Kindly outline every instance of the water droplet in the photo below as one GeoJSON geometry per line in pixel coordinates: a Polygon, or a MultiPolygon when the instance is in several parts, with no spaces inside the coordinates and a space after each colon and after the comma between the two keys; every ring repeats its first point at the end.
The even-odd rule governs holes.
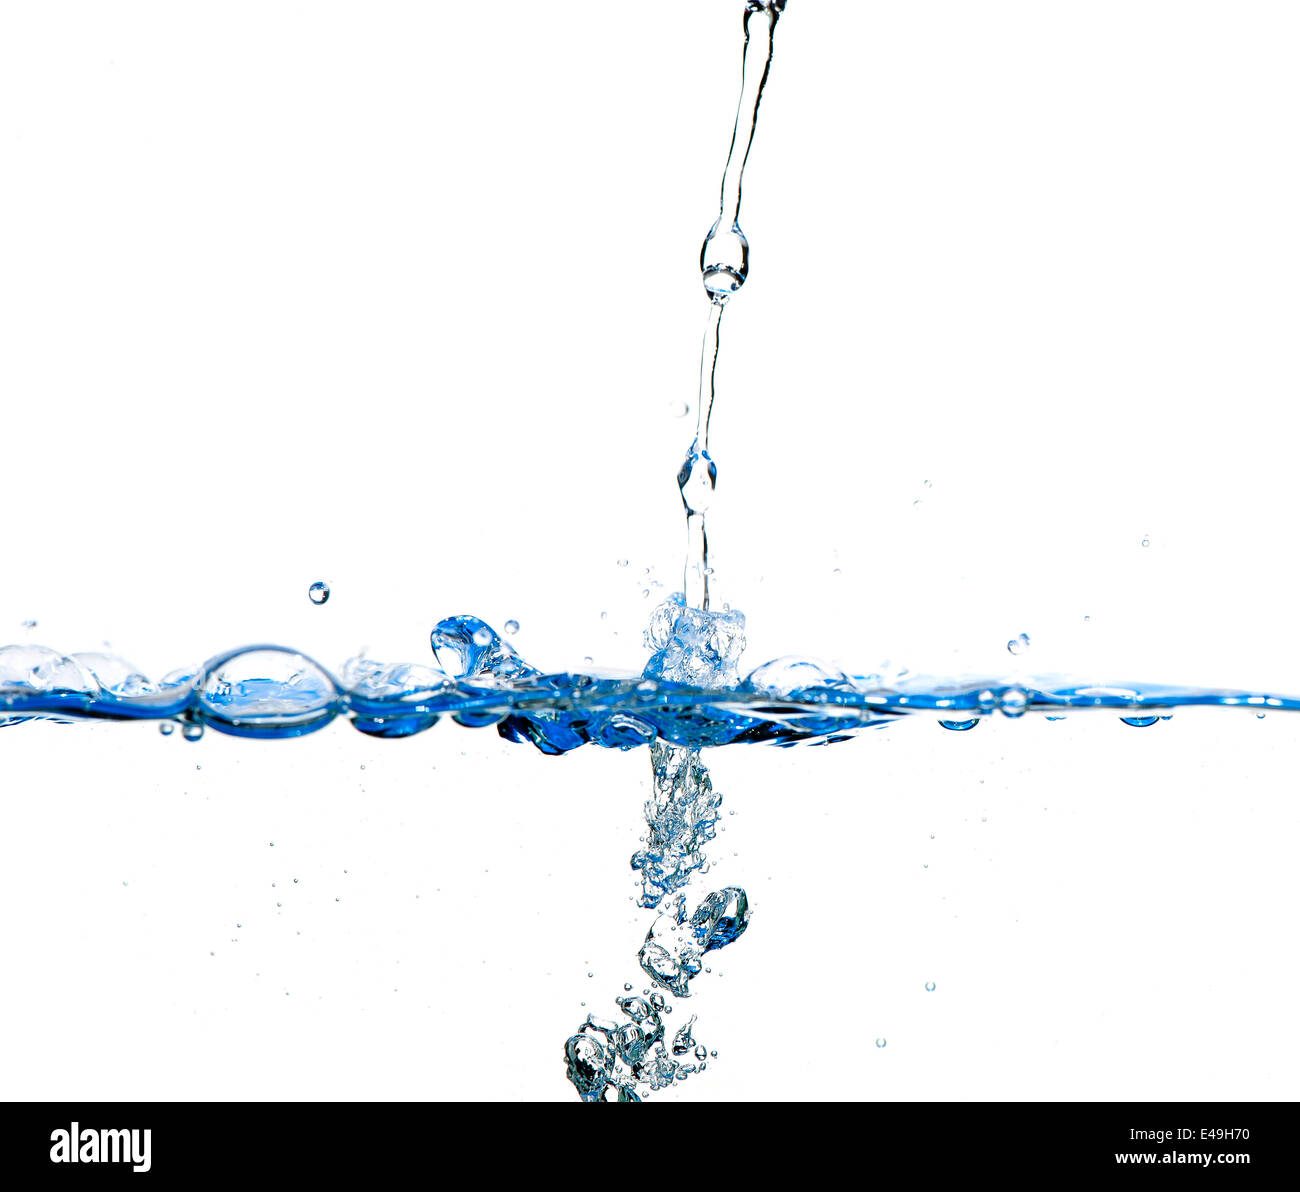
{"type": "Polygon", "coordinates": [[[505,621],[504,629],[507,634],[513,635],[518,633],[520,626],[518,621],[513,619],[505,621]]]}
{"type": "Polygon", "coordinates": [[[161,735],[168,736],[172,734],[175,730],[175,726],[174,722],[168,721],[164,721],[159,724],[159,731],[161,735]]]}
{"type": "Polygon", "coordinates": [[[1022,654],[1028,650],[1030,645],[1030,639],[1027,634],[1022,633],[1007,642],[1007,651],[1013,655],[1018,655],[1022,654]]]}
{"type": "Polygon", "coordinates": [[[1121,722],[1132,727],[1143,728],[1156,724],[1161,717],[1155,716],[1147,716],[1145,717],[1121,717],[1121,722]]]}
{"type": "Polygon", "coordinates": [[[1141,541],[1141,547],[1146,548],[1150,546],[1150,541],[1149,536],[1144,536],[1141,541]]]}
{"type": "Polygon", "coordinates": [[[617,561],[617,566],[621,568],[626,568],[628,565],[628,561],[626,558],[622,558],[617,561]]]}
{"type": "Polygon", "coordinates": [[[687,416],[690,410],[689,404],[682,401],[673,401],[669,403],[670,412],[674,418],[683,418],[687,416]]]}
{"type": "Polygon", "coordinates": [[[974,718],[960,721],[950,720],[939,720],[939,726],[950,731],[960,732],[967,731],[974,728],[979,723],[978,718],[974,718]]]}
{"type": "Polygon", "coordinates": [[[204,725],[197,723],[187,723],[182,730],[182,735],[184,739],[191,742],[195,742],[201,739],[204,734],[204,725]]]}
{"type": "Polygon", "coordinates": [[[330,589],[328,584],[322,581],[316,581],[309,587],[308,594],[310,599],[314,604],[321,605],[327,602],[330,596],[330,589]]]}
{"type": "Polygon", "coordinates": [[[721,215],[708,233],[702,246],[700,260],[703,283],[711,299],[718,303],[724,302],[743,285],[747,277],[749,260],[749,245],[738,224],[733,222],[730,228],[725,227],[721,215]]]}
{"type": "Polygon", "coordinates": [[[631,983],[625,983],[624,988],[625,991],[628,992],[632,991],[633,987],[631,983]]]}
{"type": "Polygon", "coordinates": [[[875,1047],[883,1049],[887,1044],[887,1040],[883,1037],[878,1037],[875,1041],[875,1047]]]}
{"type": "Polygon", "coordinates": [[[927,981],[924,987],[927,992],[934,992],[936,988],[935,982],[931,981],[927,981]]]}

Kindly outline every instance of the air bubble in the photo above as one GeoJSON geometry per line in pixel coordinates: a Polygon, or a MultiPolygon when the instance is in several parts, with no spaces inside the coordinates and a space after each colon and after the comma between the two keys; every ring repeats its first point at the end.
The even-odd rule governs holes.
{"type": "Polygon", "coordinates": [[[1028,696],[1026,692],[1017,688],[1012,688],[1002,693],[1000,704],[1003,714],[1011,718],[1015,718],[1023,715],[1028,707],[1028,696]]]}
{"type": "Polygon", "coordinates": [[[932,981],[927,981],[924,987],[927,992],[934,992],[936,988],[936,983],[932,981]]]}
{"type": "Polygon", "coordinates": [[[330,588],[328,584],[322,581],[317,581],[310,585],[308,592],[309,597],[312,602],[317,605],[322,605],[328,601],[330,597],[330,588]]]}
{"type": "Polygon", "coordinates": [[[880,1049],[886,1048],[887,1040],[885,1037],[879,1037],[875,1039],[875,1046],[880,1049]]]}
{"type": "Polygon", "coordinates": [[[505,621],[504,628],[506,633],[512,635],[517,634],[520,628],[520,624],[517,620],[512,619],[505,621]]]}
{"type": "Polygon", "coordinates": [[[493,638],[492,631],[485,626],[476,630],[472,636],[472,640],[475,645],[482,647],[486,647],[492,644],[493,638]]]}

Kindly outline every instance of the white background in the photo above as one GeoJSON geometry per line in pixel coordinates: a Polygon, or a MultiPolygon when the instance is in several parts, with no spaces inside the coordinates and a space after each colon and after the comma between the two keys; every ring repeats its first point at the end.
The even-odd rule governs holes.
{"type": "MultiPolygon", "coordinates": [[[[247,641],[292,643],[334,666],[356,651],[423,662],[431,623],[454,611],[522,622],[516,645],[536,665],[639,669],[649,581],[675,586],[683,545],[674,473],[689,436],[704,309],[697,246],[713,218],[738,84],[740,0],[681,5],[137,4],[0,7],[0,444],[7,509],[0,542],[0,638],[125,653],[153,676],[247,641]],[[316,578],[334,589],[320,609],[305,594],[316,578]]],[[[795,651],[868,672],[886,657],[929,672],[1068,671],[1089,679],[1251,684],[1300,693],[1292,512],[1298,383],[1300,16],[1286,3],[793,3],[786,12],[744,193],[752,278],[726,315],[713,443],[721,480],[712,526],[718,595],[749,615],[750,664],[795,651]],[[1034,648],[1013,661],[1004,643],[1023,631],[1034,648]]],[[[629,899],[648,758],[587,749],[557,761],[448,724],[409,742],[373,742],[340,725],[300,742],[164,741],[150,728],[31,724],[0,738],[4,1049],[0,1093],[10,1098],[565,1098],[563,1039],[631,982],[647,918],[629,899]]],[[[1284,715],[1184,714],[1141,733],[1105,717],[985,725],[963,736],[912,723],[829,750],[725,750],[711,760],[729,815],[713,878],[746,886],[756,909],[751,929],[699,983],[697,1035],[721,1057],[666,1098],[1295,1098],[1295,760],[1300,731],[1284,715]]]]}

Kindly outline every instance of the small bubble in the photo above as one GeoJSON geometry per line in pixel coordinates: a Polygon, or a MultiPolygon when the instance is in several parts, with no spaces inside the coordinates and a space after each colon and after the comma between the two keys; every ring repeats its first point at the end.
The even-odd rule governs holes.
{"type": "Polygon", "coordinates": [[[626,568],[628,565],[628,559],[624,558],[617,559],[617,566],[621,568],[626,568]]]}
{"type": "Polygon", "coordinates": [[[22,622],[22,628],[29,630],[36,628],[38,624],[37,620],[31,619],[22,622]]]}
{"type": "Polygon", "coordinates": [[[1144,536],[1141,541],[1141,547],[1146,548],[1150,546],[1150,541],[1149,536],[1144,536]]]}
{"type": "Polygon", "coordinates": [[[1030,643],[1030,639],[1027,634],[1022,633],[1007,642],[1007,651],[1013,655],[1020,655],[1029,649],[1030,643]]]}
{"type": "Polygon", "coordinates": [[[175,724],[170,721],[164,721],[159,724],[159,733],[164,736],[169,736],[173,734],[175,730],[175,724]]]}
{"type": "Polygon", "coordinates": [[[182,735],[184,739],[191,742],[195,742],[201,739],[204,734],[204,725],[197,723],[187,723],[182,730],[182,735]]]}
{"type": "Polygon", "coordinates": [[[695,1049],[694,1053],[697,1060],[698,1061],[702,1062],[708,1058],[708,1052],[704,1045],[700,1044],[695,1049]]]}
{"type": "Polygon", "coordinates": [[[882,1049],[887,1045],[887,1039],[884,1037],[878,1037],[875,1041],[875,1047],[882,1049]]]}
{"type": "Polygon", "coordinates": [[[472,636],[472,640],[475,645],[482,647],[488,646],[492,643],[493,637],[492,631],[485,627],[476,630],[472,636]]]}
{"type": "Polygon", "coordinates": [[[630,992],[633,988],[632,983],[625,983],[624,988],[625,992],[630,992]]]}
{"type": "Polygon", "coordinates": [[[927,981],[924,987],[927,992],[934,992],[936,988],[935,982],[931,981],[927,981]]]}
{"type": "Polygon", "coordinates": [[[1003,693],[1000,702],[1001,710],[1004,715],[1013,718],[1023,715],[1028,705],[1028,696],[1026,692],[1017,688],[1011,688],[1003,693]]]}
{"type": "Polygon", "coordinates": [[[309,597],[312,602],[317,605],[322,605],[327,602],[330,597],[330,589],[328,584],[322,581],[317,581],[310,585],[308,592],[309,597]]]}
{"type": "Polygon", "coordinates": [[[673,417],[678,418],[683,418],[687,416],[690,410],[689,404],[682,401],[673,401],[668,403],[670,411],[673,417]]]}
{"type": "Polygon", "coordinates": [[[505,621],[504,629],[507,634],[513,635],[518,633],[520,626],[518,621],[513,619],[505,621]]]}

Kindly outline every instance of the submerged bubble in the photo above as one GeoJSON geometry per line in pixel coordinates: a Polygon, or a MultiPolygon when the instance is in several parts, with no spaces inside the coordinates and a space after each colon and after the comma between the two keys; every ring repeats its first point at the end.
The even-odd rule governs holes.
{"type": "Polygon", "coordinates": [[[317,605],[322,605],[328,601],[330,597],[330,588],[328,584],[322,581],[316,581],[309,586],[308,593],[309,597],[312,602],[317,605]]]}

